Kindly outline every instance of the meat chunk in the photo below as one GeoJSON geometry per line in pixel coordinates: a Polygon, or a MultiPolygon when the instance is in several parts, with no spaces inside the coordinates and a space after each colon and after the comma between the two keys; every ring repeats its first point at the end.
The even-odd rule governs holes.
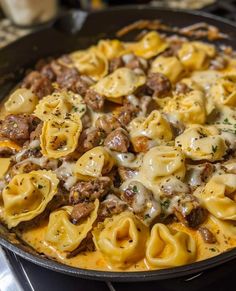
{"type": "Polygon", "coordinates": [[[30,133],[30,141],[37,140],[39,139],[42,132],[43,122],[40,122],[35,129],[35,130],[30,133]]]}
{"type": "Polygon", "coordinates": [[[8,147],[0,147],[0,157],[3,158],[9,157],[17,152],[13,149],[8,147]]]}
{"type": "Polygon", "coordinates": [[[0,135],[9,139],[19,144],[22,144],[30,138],[30,134],[35,128],[38,124],[39,123],[39,119],[31,115],[25,115],[21,114],[23,115],[8,115],[4,120],[0,122],[0,135]]]}
{"type": "Polygon", "coordinates": [[[123,105],[119,110],[117,117],[118,121],[120,122],[123,127],[124,125],[124,127],[130,123],[132,119],[133,119],[138,116],[137,115],[139,111],[139,107],[133,105],[129,103],[123,105]]]}
{"type": "Polygon", "coordinates": [[[163,97],[167,95],[170,92],[171,88],[171,83],[169,79],[164,75],[160,73],[150,73],[148,74],[147,83],[146,83],[148,88],[155,97],[163,97]]]}
{"type": "Polygon", "coordinates": [[[109,194],[106,198],[100,205],[98,213],[98,219],[99,221],[103,221],[106,218],[116,214],[116,215],[126,210],[127,208],[127,204],[116,196],[117,195],[111,194],[109,194]]]}
{"type": "Polygon", "coordinates": [[[138,172],[133,169],[128,168],[124,167],[120,166],[122,167],[118,167],[118,172],[120,177],[122,181],[125,181],[129,179],[134,178],[137,173],[138,172]]]}
{"type": "Polygon", "coordinates": [[[139,137],[135,137],[132,139],[132,143],[133,149],[136,153],[144,152],[146,152],[150,149],[149,144],[151,140],[148,137],[144,136],[137,136],[139,137]]]}
{"type": "Polygon", "coordinates": [[[198,230],[201,235],[202,239],[203,237],[204,242],[211,244],[217,243],[215,242],[217,241],[213,233],[206,227],[199,227],[198,230]]]}
{"type": "Polygon", "coordinates": [[[168,208],[169,214],[173,213],[179,221],[183,223],[187,226],[192,228],[196,228],[197,227],[202,223],[203,223],[206,218],[206,209],[202,208],[199,202],[196,197],[190,194],[187,194],[183,193],[185,194],[174,195],[171,199],[170,197],[169,203],[170,207],[168,208]]]}
{"type": "Polygon", "coordinates": [[[83,181],[78,182],[75,186],[73,186],[70,193],[70,198],[69,196],[70,203],[75,204],[85,201],[93,201],[96,199],[100,199],[106,195],[109,191],[112,185],[111,179],[108,177],[100,177],[96,179],[95,180],[83,182],[83,181]]]}
{"type": "Polygon", "coordinates": [[[83,153],[97,146],[102,144],[104,140],[104,132],[103,132],[96,128],[89,128],[84,130],[83,130],[80,136],[78,143],[77,151],[81,153],[83,153]]]}
{"type": "Polygon", "coordinates": [[[104,105],[105,99],[104,97],[93,90],[91,89],[90,89],[86,92],[85,99],[85,103],[93,110],[97,112],[102,110],[104,105]]]}
{"type": "Polygon", "coordinates": [[[109,72],[111,73],[115,71],[117,69],[124,66],[124,63],[121,57],[116,57],[118,58],[114,58],[109,61],[109,72]]]}
{"type": "Polygon", "coordinates": [[[119,152],[124,152],[122,153],[128,152],[128,149],[130,144],[128,136],[128,134],[125,130],[121,128],[117,128],[109,134],[106,138],[104,142],[104,145],[108,147],[110,149],[119,152]]]}
{"type": "Polygon", "coordinates": [[[103,131],[107,134],[109,134],[114,130],[121,127],[121,124],[117,118],[111,114],[106,114],[108,115],[103,114],[105,115],[100,116],[96,121],[95,125],[98,129],[103,131]]]}
{"type": "Polygon", "coordinates": [[[40,73],[36,71],[33,71],[25,77],[22,83],[21,87],[29,89],[35,94],[36,94],[39,99],[43,98],[43,97],[48,95],[52,93],[53,91],[53,87],[51,81],[46,77],[40,73]]]}
{"type": "Polygon", "coordinates": [[[81,77],[78,72],[75,68],[63,68],[63,70],[58,74],[57,79],[57,83],[59,84],[60,88],[73,91],[74,92],[79,94],[84,97],[91,84],[91,82],[89,82],[89,78],[86,79],[81,77]]]}
{"type": "Polygon", "coordinates": [[[56,81],[56,75],[52,68],[50,64],[47,64],[45,65],[41,68],[40,73],[48,79],[53,82],[56,81]]]}
{"type": "Polygon", "coordinates": [[[90,202],[81,202],[83,203],[79,203],[74,206],[72,211],[71,216],[72,221],[74,224],[78,223],[81,219],[86,218],[94,209],[94,203],[90,202]]]}
{"type": "Polygon", "coordinates": [[[73,68],[63,68],[63,69],[58,75],[56,80],[60,87],[60,88],[70,90],[74,92],[76,92],[76,83],[79,78],[79,74],[77,70],[73,68]]]}
{"type": "Polygon", "coordinates": [[[160,205],[154,197],[152,192],[148,189],[141,183],[137,181],[132,181],[128,186],[121,194],[121,199],[127,203],[132,210],[145,224],[150,225],[152,221],[158,217],[161,212],[161,207],[160,205]]]}

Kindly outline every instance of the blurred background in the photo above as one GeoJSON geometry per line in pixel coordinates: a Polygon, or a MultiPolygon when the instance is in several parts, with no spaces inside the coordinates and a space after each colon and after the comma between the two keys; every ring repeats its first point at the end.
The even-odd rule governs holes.
{"type": "Polygon", "coordinates": [[[0,0],[0,48],[6,45],[20,37],[25,35],[39,28],[40,26],[45,25],[60,15],[71,9],[80,9],[88,11],[98,10],[120,5],[148,5],[151,7],[169,7],[173,9],[202,10],[231,20],[236,21],[236,0],[122,0],[45,0],[0,0]]]}

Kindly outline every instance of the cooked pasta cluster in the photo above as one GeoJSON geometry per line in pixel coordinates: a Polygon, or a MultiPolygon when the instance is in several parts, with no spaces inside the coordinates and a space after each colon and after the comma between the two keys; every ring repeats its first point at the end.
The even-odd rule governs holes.
{"type": "Polygon", "coordinates": [[[34,70],[28,74],[2,105],[0,129],[0,213],[2,222],[36,250],[67,264],[85,268],[116,270],[145,270],[180,266],[213,256],[236,246],[236,158],[236,60],[230,48],[219,48],[203,41],[190,41],[184,37],[162,35],[155,31],[144,32],[138,41],[124,42],[117,39],[102,40],[85,50],[80,50],[53,60],[39,62],[34,70]]]}

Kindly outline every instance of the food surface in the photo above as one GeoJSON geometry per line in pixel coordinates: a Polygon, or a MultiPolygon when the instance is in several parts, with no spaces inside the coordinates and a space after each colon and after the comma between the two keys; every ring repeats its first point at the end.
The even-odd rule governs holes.
{"type": "MultiPolygon", "coordinates": [[[[215,45],[199,39],[190,40],[185,36],[179,36],[173,32],[167,35],[158,30],[145,30],[129,43],[116,39],[104,39],[84,50],[79,50],[55,59],[40,60],[2,103],[0,111],[0,221],[21,239],[41,254],[65,264],[81,268],[114,271],[140,271],[176,267],[212,257],[236,247],[236,57],[232,48],[215,45]]],[[[211,34],[217,32],[211,26],[211,34]]]]}

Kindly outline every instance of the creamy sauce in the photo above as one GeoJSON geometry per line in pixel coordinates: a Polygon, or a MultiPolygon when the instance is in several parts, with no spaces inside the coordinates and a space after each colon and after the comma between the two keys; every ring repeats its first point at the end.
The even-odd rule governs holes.
{"type": "MultiPolygon", "coordinates": [[[[107,262],[99,251],[89,252],[84,252],[79,254],[74,257],[70,258],[66,258],[66,253],[60,252],[53,247],[44,239],[47,227],[47,222],[43,221],[39,227],[32,228],[29,230],[24,230],[20,235],[23,240],[38,251],[43,253],[51,258],[55,259],[67,265],[80,268],[97,270],[112,271],[121,271],[107,262]]],[[[174,223],[170,226],[174,229],[179,230],[185,232],[189,234],[196,240],[197,246],[197,261],[198,261],[212,257],[233,247],[236,245],[236,239],[232,238],[232,233],[226,233],[220,229],[219,225],[215,224],[213,220],[209,218],[203,225],[209,228],[213,232],[217,239],[217,242],[214,244],[208,244],[204,242],[201,236],[198,231],[187,228],[183,224],[179,223],[174,223]]],[[[145,258],[134,265],[124,270],[129,271],[141,271],[154,269],[147,262],[145,258]]]]}

